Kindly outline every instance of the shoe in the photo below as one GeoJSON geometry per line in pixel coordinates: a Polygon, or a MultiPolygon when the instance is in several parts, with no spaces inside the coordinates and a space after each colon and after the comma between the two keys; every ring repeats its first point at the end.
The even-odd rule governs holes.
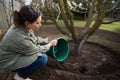
{"type": "Polygon", "coordinates": [[[32,80],[34,79],[27,78],[25,79],[19,76],[17,72],[14,76],[14,79],[17,80],[32,80]]]}
{"type": "Polygon", "coordinates": [[[32,80],[34,79],[27,78],[25,79],[23,80],[32,80]]]}

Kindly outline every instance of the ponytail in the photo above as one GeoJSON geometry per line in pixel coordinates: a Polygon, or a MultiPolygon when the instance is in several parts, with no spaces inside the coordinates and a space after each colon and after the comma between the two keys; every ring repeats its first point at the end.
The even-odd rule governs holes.
{"type": "Polygon", "coordinates": [[[13,21],[16,27],[20,24],[21,20],[20,22],[19,12],[18,11],[14,11],[13,16],[13,21]]]}

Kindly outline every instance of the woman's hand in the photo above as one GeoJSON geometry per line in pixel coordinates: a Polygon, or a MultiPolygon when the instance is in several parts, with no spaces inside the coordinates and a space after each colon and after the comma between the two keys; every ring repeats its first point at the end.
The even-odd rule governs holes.
{"type": "Polygon", "coordinates": [[[51,46],[56,46],[57,44],[57,40],[53,39],[55,40],[53,40],[50,42],[51,46]]]}
{"type": "Polygon", "coordinates": [[[49,41],[51,42],[46,45],[47,47],[56,46],[57,44],[57,40],[53,39],[55,40],[49,41]]]}

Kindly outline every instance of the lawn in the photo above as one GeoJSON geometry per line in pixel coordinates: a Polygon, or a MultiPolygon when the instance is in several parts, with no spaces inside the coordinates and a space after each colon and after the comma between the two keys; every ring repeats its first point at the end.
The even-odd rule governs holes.
{"type": "MultiPolygon", "coordinates": [[[[99,29],[107,30],[110,31],[120,33],[120,22],[114,22],[110,24],[102,24],[99,29]]],[[[74,25],[78,27],[81,27],[85,25],[85,21],[81,20],[74,20],[74,25]]],[[[59,20],[58,23],[62,26],[64,26],[64,24],[62,20],[59,20]]]]}
{"type": "MultiPolygon", "coordinates": [[[[110,24],[102,24],[99,29],[107,30],[110,31],[120,33],[120,22],[114,22],[110,24]]],[[[85,21],[74,20],[75,27],[76,26],[84,26],[85,25],[85,21]]]]}
{"type": "Polygon", "coordinates": [[[115,32],[120,33],[120,22],[113,22],[115,23],[107,24],[102,24],[100,28],[101,29],[102,29],[115,32]]]}

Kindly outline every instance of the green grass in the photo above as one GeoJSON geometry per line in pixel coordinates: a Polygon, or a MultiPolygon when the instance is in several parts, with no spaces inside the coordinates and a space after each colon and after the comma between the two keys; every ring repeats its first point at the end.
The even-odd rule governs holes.
{"type": "MultiPolygon", "coordinates": [[[[101,29],[106,30],[114,32],[120,33],[120,22],[114,22],[110,24],[103,24],[98,28],[101,29]]],[[[77,26],[81,26],[81,27],[85,25],[85,21],[75,20],[74,21],[74,25],[77,26]]]]}
{"type": "MultiPolygon", "coordinates": [[[[98,28],[101,29],[106,30],[114,32],[120,33],[120,22],[114,22],[110,24],[103,24],[98,28]]],[[[83,21],[75,20],[74,22],[75,26],[84,26],[85,25],[85,21],[83,21]]]]}
{"type": "Polygon", "coordinates": [[[107,24],[102,24],[100,27],[100,29],[106,30],[114,32],[120,33],[120,22],[113,22],[115,23],[107,24]]]}
{"type": "MultiPolygon", "coordinates": [[[[114,32],[120,33],[120,22],[114,22],[110,24],[103,24],[98,28],[101,29],[106,30],[114,32]]],[[[81,27],[83,27],[85,25],[85,21],[81,20],[74,20],[74,26],[81,27]]],[[[59,20],[58,23],[60,26],[64,26],[64,22],[61,20],[59,20]]]]}

